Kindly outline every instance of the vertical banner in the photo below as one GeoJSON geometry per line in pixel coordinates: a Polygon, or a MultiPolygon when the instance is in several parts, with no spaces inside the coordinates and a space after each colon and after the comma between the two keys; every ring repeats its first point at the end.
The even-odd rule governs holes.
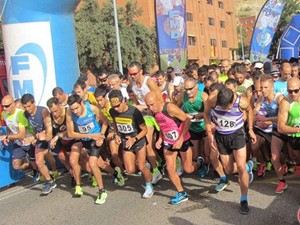
{"type": "Polygon", "coordinates": [[[279,49],[280,60],[281,59],[291,60],[289,59],[293,57],[298,59],[299,55],[300,37],[300,14],[298,14],[293,16],[289,24],[286,28],[283,34],[282,33],[279,49]]]}
{"type": "Polygon", "coordinates": [[[156,0],[156,16],[157,30],[159,50],[160,66],[161,70],[166,70],[168,66],[178,69],[184,69],[187,63],[187,43],[186,20],[186,6],[185,0],[156,0]]]}
{"type": "Polygon", "coordinates": [[[79,75],[78,55],[76,45],[75,30],[73,18],[73,13],[80,0],[61,0],[57,1],[49,0],[6,0],[2,17],[2,27],[6,62],[8,86],[9,93],[15,98],[21,98],[22,94],[29,93],[34,95],[37,105],[46,105],[46,101],[52,96],[52,89],[57,86],[61,87],[66,93],[71,93],[74,83],[79,75]]]}
{"type": "Polygon", "coordinates": [[[250,52],[250,61],[263,61],[267,58],[278,23],[282,12],[286,3],[286,0],[267,0],[260,12],[255,25],[252,37],[250,52]]]}

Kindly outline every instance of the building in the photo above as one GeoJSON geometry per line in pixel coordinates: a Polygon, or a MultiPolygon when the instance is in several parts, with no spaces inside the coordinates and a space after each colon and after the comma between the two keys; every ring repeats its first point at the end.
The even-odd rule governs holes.
{"type": "MultiPolygon", "coordinates": [[[[220,59],[235,59],[236,51],[238,47],[237,24],[233,0],[186,0],[187,22],[187,27],[188,59],[189,63],[196,62],[200,64],[208,64],[212,62],[216,62],[220,59]]],[[[155,26],[155,0],[136,0],[138,7],[142,8],[143,10],[141,17],[137,18],[140,22],[146,26],[151,27],[155,26]]],[[[116,0],[118,7],[124,6],[128,0],[116,0]]],[[[98,0],[100,6],[107,0],[98,0]]]]}

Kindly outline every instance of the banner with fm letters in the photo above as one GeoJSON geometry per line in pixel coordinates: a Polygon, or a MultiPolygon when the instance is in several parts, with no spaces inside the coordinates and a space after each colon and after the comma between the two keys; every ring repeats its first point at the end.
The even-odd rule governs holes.
{"type": "Polygon", "coordinates": [[[166,70],[169,65],[176,69],[182,69],[186,67],[187,61],[187,43],[186,20],[186,0],[156,0],[156,15],[157,31],[159,52],[160,66],[161,70],[166,70]]]}
{"type": "Polygon", "coordinates": [[[256,24],[253,31],[251,43],[250,54],[250,61],[264,61],[269,54],[269,50],[271,46],[272,42],[279,20],[286,3],[286,0],[267,0],[262,8],[256,21],[256,24]]]}

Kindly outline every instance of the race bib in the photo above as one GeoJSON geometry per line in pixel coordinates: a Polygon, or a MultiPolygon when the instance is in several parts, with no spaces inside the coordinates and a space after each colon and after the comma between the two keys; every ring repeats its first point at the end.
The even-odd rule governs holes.
{"type": "Polygon", "coordinates": [[[172,140],[170,141],[175,141],[179,138],[179,134],[177,130],[173,130],[175,131],[171,131],[164,133],[165,139],[172,140]]]}
{"type": "Polygon", "coordinates": [[[134,130],[132,124],[124,124],[116,123],[116,124],[118,131],[119,132],[124,134],[128,134],[133,132],[134,130]]]}
{"type": "Polygon", "coordinates": [[[225,128],[234,128],[236,126],[236,122],[231,120],[222,119],[218,119],[218,123],[220,127],[225,128]]]}
{"type": "Polygon", "coordinates": [[[94,123],[92,122],[88,124],[83,126],[78,126],[78,129],[80,133],[89,133],[89,131],[91,131],[94,127],[94,123]]]}

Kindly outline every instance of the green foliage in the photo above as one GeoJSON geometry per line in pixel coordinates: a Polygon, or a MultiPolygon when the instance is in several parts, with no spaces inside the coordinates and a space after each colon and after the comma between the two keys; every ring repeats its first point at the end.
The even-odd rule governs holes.
{"type": "Polygon", "coordinates": [[[275,55],[276,55],[278,46],[279,46],[279,42],[282,35],[290,21],[293,15],[300,13],[300,4],[299,0],[287,0],[286,6],[285,7],[283,11],[278,24],[277,29],[274,35],[273,41],[270,50],[270,54],[275,55]]]}
{"type": "MultiPolygon", "coordinates": [[[[75,15],[75,22],[79,60],[81,69],[87,69],[103,67],[112,67],[113,70],[118,70],[118,61],[116,35],[114,24],[114,14],[112,0],[106,1],[101,11],[95,0],[85,0],[83,6],[75,15]]],[[[118,8],[118,21],[122,60],[123,67],[125,67],[133,61],[138,61],[142,63],[146,70],[155,64],[157,60],[156,38],[154,28],[150,30],[135,20],[136,18],[141,15],[142,10],[137,8],[137,2],[128,1],[124,8],[118,8]]]]}

